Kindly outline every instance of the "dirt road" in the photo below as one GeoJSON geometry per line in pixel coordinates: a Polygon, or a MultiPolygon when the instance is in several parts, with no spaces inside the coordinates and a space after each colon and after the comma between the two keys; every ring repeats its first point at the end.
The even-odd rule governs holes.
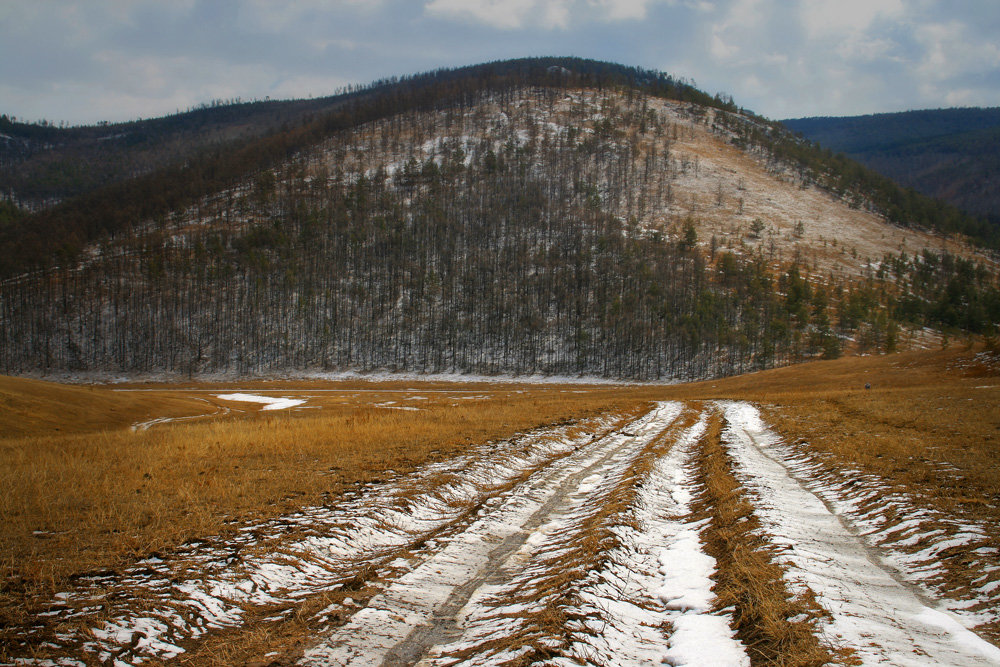
{"type": "Polygon", "coordinates": [[[745,403],[684,404],[663,402],[638,418],[618,415],[536,431],[508,441],[486,444],[459,458],[427,467],[416,475],[374,484],[339,502],[242,529],[240,539],[192,544],[177,554],[144,561],[125,573],[91,577],[56,599],[39,631],[48,633],[21,662],[39,664],[109,661],[126,664],[198,655],[200,644],[295,622],[309,631],[305,641],[260,652],[264,664],[343,665],[488,665],[508,663],[623,665],[761,665],[760,648],[745,640],[737,607],[718,608],[714,587],[730,575],[705,546],[719,528],[698,504],[703,495],[698,458],[710,424],[760,528],[753,533],[781,567],[789,598],[808,599],[818,612],[784,622],[805,624],[835,661],[856,664],[1000,665],[1000,650],[969,630],[979,618],[961,613],[973,601],[940,600],[860,530],[856,521],[762,421],[755,407],[745,403]]]}

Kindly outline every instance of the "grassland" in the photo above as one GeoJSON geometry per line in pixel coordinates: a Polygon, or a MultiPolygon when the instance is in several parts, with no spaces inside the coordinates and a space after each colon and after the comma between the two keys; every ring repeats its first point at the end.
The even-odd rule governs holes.
{"type": "MultiPolygon", "coordinates": [[[[980,350],[954,347],[948,350],[815,362],[723,380],[670,386],[596,386],[438,383],[296,382],[191,383],[174,385],[75,386],[0,377],[0,543],[0,624],[17,625],[38,611],[36,606],[81,573],[120,569],[150,554],[163,553],[196,538],[225,535],[249,522],[278,516],[300,507],[334,503],[342,493],[369,482],[403,476],[428,462],[456,456],[473,444],[612,410],[631,411],[653,400],[675,399],[694,403],[715,399],[751,400],[761,406],[766,419],[786,439],[816,454],[830,470],[846,468],[871,473],[949,514],[996,525],[1000,500],[1000,360],[980,350]],[[266,411],[257,404],[218,398],[234,391],[304,399],[306,403],[292,410],[266,411]]],[[[742,509],[720,453],[707,450],[701,468],[720,468],[703,480],[707,492],[701,510],[721,527],[715,547],[724,573],[757,567],[745,559],[725,565],[726,542],[753,540],[737,525],[742,509]],[[740,528],[727,536],[726,525],[740,528]]],[[[781,625],[781,612],[769,640],[775,647],[798,643],[797,628],[781,625]]],[[[945,560],[955,591],[969,585],[960,557],[945,560]]],[[[767,612],[788,604],[779,591],[777,600],[759,603],[767,612]]],[[[745,582],[735,581],[721,592],[738,597],[745,582]]],[[[764,553],[758,569],[769,567],[764,553]]]]}
{"type": "Polygon", "coordinates": [[[932,351],[917,351],[879,357],[858,357],[810,363],[722,380],[688,384],[665,390],[665,395],[682,400],[701,399],[749,400],[761,405],[768,420],[789,442],[799,441],[842,462],[879,475],[897,485],[915,492],[951,511],[996,517],[1000,496],[1000,357],[973,348],[932,351]]]}
{"type": "MultiPolygon", "coordinates": [[[[899,493],[947,518],[989,527],[989,547],[1000,551],[1000,357],[977,349],[964,348],[816,362],[714,382],[702,382],[669,389],[665,394],[678,399],[732,399],[753,401],[761,406],[764,417],[784,438],[820,464],[826,481],[851,484],[853,479],[870,476],[878,479],[884,492],[859,508],[863,513],[883,515],[888,526],[902,520],[893,517],[891,508],[882,507],[880,498],[899,493]]],[[[975,582],[983,573],[960,544],[939,553],[940,573],[930,581],[937,590],[955,599],[967,598],[983,581],[975,582]]],[[[1000,623],[980,625],[979,632],[996,640],[1000,637],[1000,623]]],[[[916,553],[921,547],[915,543],[909,550],[916,553]]],[[[928,522],[923,530],[935,528],[928,522]]]]}
{"type": "Polygon", "coordinates": [[[112,569],[128,560],[207,533],[216,534],[232,522],[274,515],[295,506],[326,501],[346,488],[461,452],[467,444],[506,437],[518,431],[655,399],[735,399],[756,401],[779,432],[922,494],[954,512],[995,515],[1000,492],[1000,364],[980,351],[956,349],[815,362],[721,380],[671,386],[563,386],[499,384],[328,382],[258,382],[168,385],[71,386],[25,379],[0,378],[0,482],[8,491],[0,501],[0,550],[5,580],[35,586],[92,569],[112,569]],[[297,410],[267,412],[255,404],[220,400],[217,396],[240,389],[266,395],[304,397],[308,402],[297,410]],[[160,417],[197,419],[156,425],[136,433],[132,425],[160,417]]]}
{"type": "Polygon", "coordinates": [[[517,432],[648,401],[656,389],[640,388],[493,385],[421,385],[417,391],[390,384],[353,383],[341,385],[253,383],[159,387],[80,388],[34,381],[5,379],[5,403],[25,412],[41,405],[33,422],[20,421],[16,414],[3,417],[14,425],[0,439],[0,484],[9,491],[0,498],[0,546],[5,597],[51,592],[75,574],[114,568],[201,536],[222,534],[245,522],[272,517],[298,507],[331,501],[346,489],[392,475],[403,475],[426,462],[456,455],[470,444],[507,437],[517,432]],[[268,395],[305,397],[307,404],[290,411],[264,411],[260,405],[216,398],[237,389],[268,395]],[[156,424],[145,430],[135,430],[132,425],[152,419],[161,404],[167,416],[204,416],[196,420],[156,424]],[[46,405],[46,389],[55,405],[46,405]]]}

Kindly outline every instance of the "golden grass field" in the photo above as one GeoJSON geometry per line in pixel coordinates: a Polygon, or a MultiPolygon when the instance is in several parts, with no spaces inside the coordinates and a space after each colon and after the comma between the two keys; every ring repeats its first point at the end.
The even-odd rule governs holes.
{"type": "Polygon", "coordinates": [[[271,517],[301,506],[325,502],[345,489],[393,474],[401,475],[426,462],[457,454],[470,444],[503,438],[527,429],[648,401],[657,391],[651,388],[523,386],[422,385],[416,391],[385,384],[248,383],[226,386],[153,387],[88,388],[6,378],[0,386],[0,401],[13,408],[0,417],[4,435],[0,440],[0,484],[9,491],[0,497],[0,550],[6,594],[14,588],[56,588],[70,575],[113,568],[200,536],[223,534],[234,523],[271,517]],[[308,397],[299,409],[267,412],[257,404],[215,398],[236,388],[274,396],[308,397]],[[202,419],[152,425],[148,430],[134,431],[132,425],[163,415],[211,415],[202,419]],[[37,409],[31,420],[19,418],[37,409]],[[46,389],[54,400],[46,403],[46,389]]]}
{"type": "MultiPolygon", "coordinates": [[[[765,418],[790,442],[800,441],[825,456],[826,465],[844,465],[871,472],[953,514],[996,521],[1000,492],[1000,362],[979,349],[957,348],[815,362],[733,378],[681,385],[535,385],[396,382],[264,382],[78,386],[0,377],[0,557],[0,626],[32,615],[34,601],[45,600],[77,574],[121,568],[153,553],[161,553],[198,537],[225,535],[247,522],[281,515],[297,508],[335,501],[339,494],[367,482],[403,475],[430,461],[450,457],[475,444],[534,428],[614,410],[634,410],[653,400],[747,399],[762,406],[765,418]],[[257,404],[216,398],[237,391],[307,400],[291,410],[265,411],[257,404]],[[133,428],[163,417],[190,419],[133,428]]],[[[734,494],[732,477],[709,475],[701,512],[716,512],[719,526],[733,525],[746,508],[734,494]]],[[[726,544],[733,543],[766,566],[743,528],[718,535],[715,547],[722,572],[736,572],[747,563],[723,564],[726,544]]],[[[821,661],[798,629],[774,621],[772,641],[800,646],[801,652],[821,661]]],[[[706,447],[702,468],[725,468],[719,448],[706,447]]],[[[747,583],[735,579],[719,589],[722,595],[741,596],[747,583]]],[[[759,603],[765,608],[791,604],[778,592],[778,599],[759,603]]],[[[757,586],[757,594],[774,594],[777,589],[757,586]]]]}
{"type": "Polygon", "coordinates": [[[1000,503],[1000,357],[976,349],[907,352],[894,355],[819,361],[717,381],[694,383],[668,389],[665,394],[677,399],[747,399],[761,405],[768,421],[790,441],[805,440],[810,446],[916,492],[953,511],[996,515],[996,503],[1000,503]]]}

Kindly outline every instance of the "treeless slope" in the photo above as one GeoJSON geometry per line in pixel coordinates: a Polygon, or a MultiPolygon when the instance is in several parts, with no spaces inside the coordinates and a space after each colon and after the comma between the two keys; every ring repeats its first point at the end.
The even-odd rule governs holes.
{"type": "Polygon", "coordinates": [[[729,133],[712,125],[720,112],[711,109],[703,116],[693,113],[693,106],[664,100],[657,104],[678,130],[670,136],[670,151],[674,159],[673,200],[664,212],[666,222],[688,219],[695,224],[701,246],[708,246],[714,235],[719,246],[743,253],[760,252],[771,259],[786,262],[796,258],[823,275],[834,271],[849,277],[861,275],[870,262],[880,261],[885,254],[917,253],[924,248],[970,256],[972,250],[957,241],[920,230],[893,225],[858,201],[845,201],[820,188],[785,165],[768,162],[752,149],[745,151],[729,143],[729,133]],[[763,224],[762,232],[752,233],[751,227],[756,220],[763,224]]]}

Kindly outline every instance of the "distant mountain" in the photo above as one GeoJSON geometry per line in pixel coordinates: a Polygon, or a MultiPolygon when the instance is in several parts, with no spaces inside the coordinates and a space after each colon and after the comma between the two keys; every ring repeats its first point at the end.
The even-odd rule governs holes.
{"type": "Polygon", "coordinates": [[[950,203],[974,215],[987,218],[1000,225],[1000,108],[961,108],[902,112],[849,117],[817,117],[784,120],[783,125],[826,148],[843,153],[905,186],[950,203]]]}
{"type": "Polygon", "coordinates": [[[982,224],[947,205],[907,190],[849,159],[824,152],[780,126],[663,73],[573,57],[506,61],[416,75],[353,91],[330,107],[277,125],[274,114],[248,119],[249,108],[215,109],[204,133],[179,130],[190,148],[134,177],[123,177],[32,213],[0,203],[0,371],[10,373],[100,372],[249,375],[355,369],[491,374],[580,374],[622,378],[695,378],[744,372],[815,356],[837,356],[844,347],[886,351],[921,341],[926,327],[988,334],[1000,320],[995,267],[951,232],[964,232],[983,245],[998,242],[982,224]]]}
{"type": "Polygon", "coordinates": [[[230,150],[265,135],[297,126],[384,85],[380,82],[359,90],[325,98],[302,100],[214,103],[166,117],[92,126],[60,127],[50,124],[14,122],[6,115],[0,116],[0,197],[7,197],[30,209],[39,209],[94,190],[192,160],[198,160],[213,152],[230,150]]]}

